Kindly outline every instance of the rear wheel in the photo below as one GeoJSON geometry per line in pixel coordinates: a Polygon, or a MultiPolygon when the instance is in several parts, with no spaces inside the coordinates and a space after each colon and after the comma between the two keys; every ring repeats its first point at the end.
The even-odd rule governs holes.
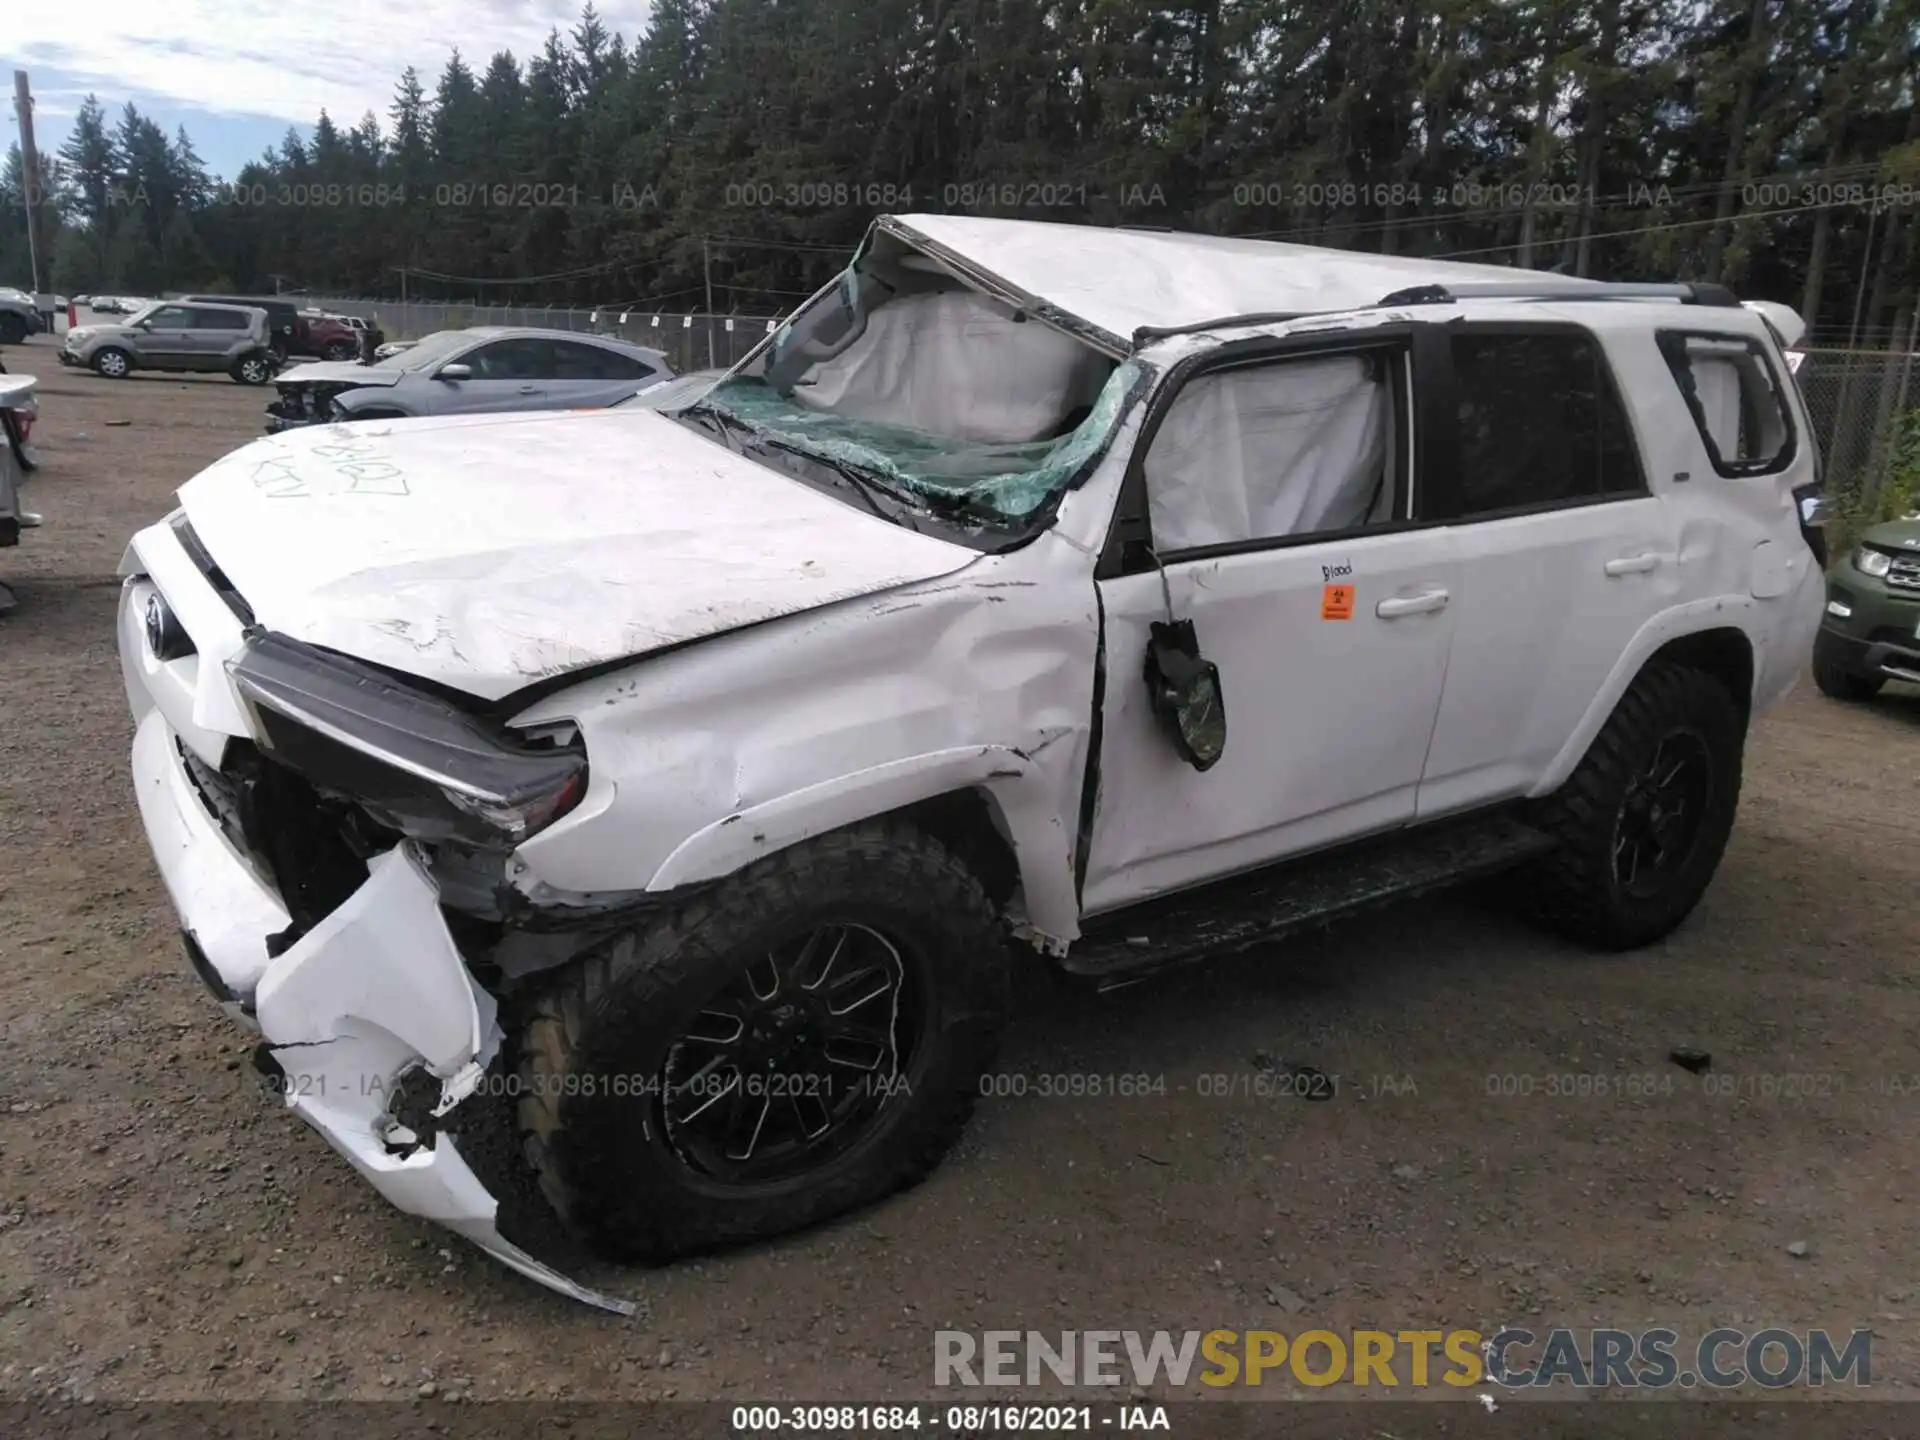
{"type": "Polygon", "coordinates": [[[652,1262],[805,1227],[913,1184],[928,1174],[960,1134],[993,1055],[1006,1008],[1008,953],[996,912],[973,874],[936,840],[902,823],[877,822],[817,838],[768,857],[649,925],[624,933],[591,955],[543,998],[520,1036],[519,1115],[525,1152],[559,1211],[605,1253],[652,1262]]]}
{"type": "Polygon", "coordinates": [[[1817,688],[1830,698],[1855,702],[1870,700],[1876,696],[1884,686],[1882,677],[1862,675],[1848,670],[1832,658],[1822,654],[1816,649],[1813,664],[1813,673],[1817,688]]]}
{"type": "Polygon", "coordinates": [[[95,354],[92,363],[97,373],[106,378],[115,379],[125,378],[132,368],[130,356],[125,351],[107,346],[95,354]]]}
{"type": "Polygon", "coordinates": [[[246,356],[235,362],[230,372],[231,378],[242,385],[255,386],[266,384],[274,372],[273,362],[269,356],[260,354],[246,356]]]}
{"type": "Polygon", "coordinates": [[[1527,904],[1541,920],[1570,938],[1604,949],[1621,950],[1646,945],[1670,932],[1693,910],[1716,870],[1733,824],[1741,781],[1745,726],[1739,706],[1722,683],[1702,671],[1655,660],[1636,678],[1566,784],[1540,804],[1534,821],[1559,841],[1558,848],[1521,874],[1527,904]]]}

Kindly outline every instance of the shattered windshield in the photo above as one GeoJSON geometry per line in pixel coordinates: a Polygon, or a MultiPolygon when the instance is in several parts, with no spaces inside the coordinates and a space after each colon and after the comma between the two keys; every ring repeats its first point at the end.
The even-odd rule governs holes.
{"type": "Polygon", "coordinates": [[[924,501],[950,512],[1011,521],[1028,517],[1078,478],[1086,464],[1098,455],[1140,373],[1132,363],[1115,368],[1082,423],[1063,436],[1022,442],[969,442],[899,424],[848,418],[783,397],[759,378],[735,378],[721,382],[692,409],[715,409],[765,441],[788,445],[829,462],[853,466],[907,498],[924,501]]]}
{"type": "Polygon", "coordinates": [[[931,258],[885,243],[868,250],[778,329],[756,352],[699,398],[658,408],[758,461],[845,496],[910,529],[1031,531],[1046,520],[1054,500],[1088,473],[1141,385],[1142,372],[1010,301],[969,287],[931,258]]]}

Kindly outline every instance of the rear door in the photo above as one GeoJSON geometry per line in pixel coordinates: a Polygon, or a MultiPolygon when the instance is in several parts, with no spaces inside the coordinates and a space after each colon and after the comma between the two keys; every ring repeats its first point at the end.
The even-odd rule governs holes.
{"type": "Polygon", "coordinates": [[[554,369],[553,341],[522,337],[491,341],[463,353],[447,363],[467,366],[472,375],[465,379],[445,379],[436,371],[430,404],[433,413],[471,413],[539,409],[546,406],[554,369]]]}
{"type": "Polygon", "coordinates": [[[583,342],[553,341],[554,377],[548,394],[551,407],[604,407],[638,392],[656,376],[654,368],[623,352],[583,342]]]}
{"type": "Polygon", "coordinates": [[[199,307],[194,310],[195,327],[194,332],[195,352],[194,357],[197,367],[208,370],[224,370],[229,362],[230,353],[250,328],[250,316],[242,310],[199,307]]]}
{"type": "Polygon", "coordinates": [[[1678,527],[1671,509],[1650,491],[1631,419],[1600,338],[1571,323],[1464,323],[1449,326],[1446,410],[1455,430],[1456,463],[1421,493],[1422,518],[1452,526],[1459,565],[1451,659],[1420,787],[1418,813],[1422,819],[1527,793],[1551,767],[1646,622],[1681,595],[1678,527]]]}

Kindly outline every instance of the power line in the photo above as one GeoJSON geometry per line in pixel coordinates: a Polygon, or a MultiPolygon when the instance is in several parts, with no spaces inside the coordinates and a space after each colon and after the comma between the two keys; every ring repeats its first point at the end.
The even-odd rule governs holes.
{"type": "MultiPolygon", "coordinates": [[[[1740,220],[1753,220],[1794,213],[1801,213],[1855,203],[1847,199],[1837,199],[1831,201],[1757,211],[1748,211],[1736,216],[1676,222],[1619,230],[1591,232],[1585,238],[1589,240],[1607,239],[1733,223],[1740,220]]],[[[1521,241],[1508,244],[1467,250],[1440,253],[1424,257],[1430,259],[1459,259],[1482,255],[1505,253],[1522,247],[1521,241]]]]}

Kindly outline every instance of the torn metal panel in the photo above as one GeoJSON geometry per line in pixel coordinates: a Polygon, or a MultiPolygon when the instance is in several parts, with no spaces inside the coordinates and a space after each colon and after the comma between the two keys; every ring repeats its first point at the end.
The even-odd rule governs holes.
{"type": "Polygon", "coordinates": [[[290,916],[274,890],[230,843],[189,783],[182,753],[163,713],[149,704],[139,720],[132,756],[135,789],[158,866],[203,978],[236,1014],[250,1011],[279,1070],[287,1103],[388,1200],[404,1211],[441,1223],[530,1278],[569,1296],[618,1313],[632,1313],[631,1303],[577,1284],[503,1238],[496,1225],[497,1201],[475,1177],[446,1131],[399,1154],[389,1144],[401,1083],[410,1072],[424,1069],[440,1084],[435,1113],[445,1115],[471,1095],[502,1043],[495,1001],[471,976],[446,926],[423,857],[408,843],[375,858],[364,883],[326,917],[278,955],[269,942],[289,931],[290,916]]]}
{"type": "MultiPolygon", "coordinates": [[[[884,217],[890,231],[956,258],[996,288],[1032,297],[1104,334],[1119,355],[1131,348],[1125,339],[1141,328],[1196,324],[1216,317],[1257,312],[1324,312],[1372,305],[1396,290],[1418,284],[1513,280],[1511,268],[1357,252],[1247,239],[957,215],[911,214],[884,217]]],[[[1578,290],[1595,284],[1577,277],[1528,276],[1544,285],[1578,290]]]]}
{"type": "Polygon", "coordinates": [[[688,647],[548,697],[513,718],[516,726],[575,720],[591,762],[589,792],[578,808],[518,848],[513,885],[532,895],[541,884],[575,892],[614,892],[640,883],[658,891],[733,868],[807,835],[957,789],[979,788],[997,809],[1017,859],[1026,918],[1039,932],[1069,938],[1077,933],[1071,817],[1078,815],[1092,707],[1093,664],[1100,631],[1086,554],[1050,533],[1017,552],[982,558],[966,571],[688,647]]]}

